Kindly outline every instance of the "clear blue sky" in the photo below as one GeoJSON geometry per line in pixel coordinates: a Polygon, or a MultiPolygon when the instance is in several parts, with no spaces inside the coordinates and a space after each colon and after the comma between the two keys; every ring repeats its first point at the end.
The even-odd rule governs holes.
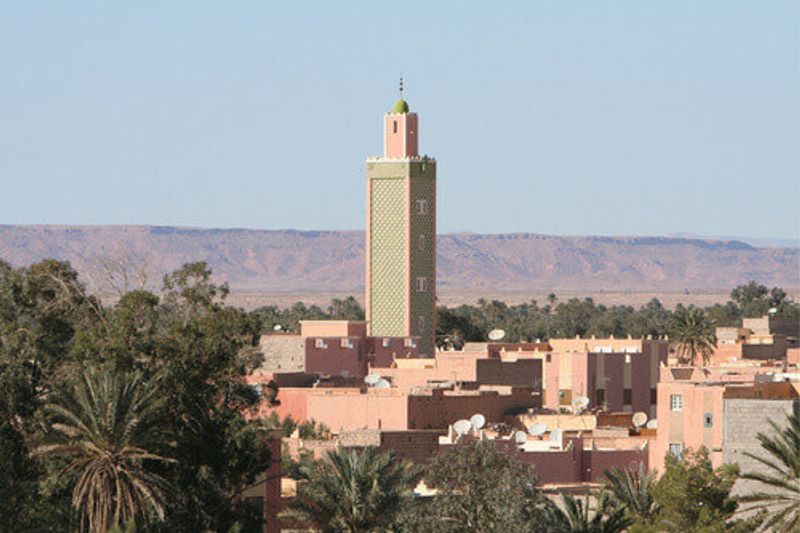
{"type": "Polygon", "coordinates": [[[261,228],[360,229],[364,220],[364,159],[381,151],[381,116],[395,101],[398,73],[404,73],[410,106],[420,114],[421,150],[439,159],[439,231],[530,232],[553,234],[659,235],[675,233],[794,238],[800,233],[800,3],[796,1],[544,2],[220,2],[60,2],[6,0],[0,3],[0,223],[120,224],[129,223],[261,228]]]}

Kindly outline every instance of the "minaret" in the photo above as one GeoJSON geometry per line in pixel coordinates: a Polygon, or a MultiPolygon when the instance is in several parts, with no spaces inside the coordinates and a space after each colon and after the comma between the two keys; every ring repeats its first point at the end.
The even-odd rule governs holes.
{"type": "Polygon", "coordinates": [[[366,273],[365,306],[369,335],[379,337],[419,337],[419,354],[432,356],[435,350],[436,230],[436,160],[418,155],[418,118],[402,97],[402,83],[401,79],[401,96],[390,112],[384,115],[384,156],[367,159],[366,273]]]}

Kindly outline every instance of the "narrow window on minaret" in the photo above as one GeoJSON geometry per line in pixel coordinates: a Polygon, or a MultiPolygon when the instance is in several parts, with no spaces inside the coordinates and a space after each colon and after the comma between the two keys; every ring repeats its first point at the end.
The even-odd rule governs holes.
{"type": "Polygon", "coordinates": [[[418,240],[419,244],[418,246],[420,251],[424,251],[426,242],[425,239],[425,235],[421,233],[418,240]]]}
{"type": "Polygon", "coordinates": [[[425,316],[419,316],[418,319],[418,323],[420,332],[425,330],[425,326],[426,322],[425,320],[425,316]]]}
{"type": "Polygon", "coordinates": [[[427,279],[424,277],[417,277],[416,282],[417,280],[417,292],[423,292],[426,290],[427,286],[427,279]]]}
{"type": "Polygon", "coordinates": [[[417,199],[415,203],[416,205],[416,213],[419,215],[423,215],[427,214],[428,210],[428,201],[425,199],[417,199]]]}
{"type": "Polygon", "coordinates": [[[394,121],[393,122],[393,133],[395,133],[395,135],[398,131],[398,125],[396,120],[394,121]]]}

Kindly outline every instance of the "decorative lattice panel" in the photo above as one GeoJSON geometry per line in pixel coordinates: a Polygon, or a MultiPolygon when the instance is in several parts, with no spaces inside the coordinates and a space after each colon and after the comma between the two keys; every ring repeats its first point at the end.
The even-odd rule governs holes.
{"type": "Polygon", "coordinates": [[[405,332],[405,282],[406,278],[405,235],[406,193],[404,178],[371,179],[371,210],[369,214],[371,227],[371,255],[369,264],[371,284],[370,298],[371,316],[371,334],[377,336],[403,336],[405,332]]]}
{"type": "Polygon", "coordinates": [[[435,321],[435,240],[436,236],[435,229],[435,166],[427,165],[426,172],[422,173],[417,168],[413,169],[411,181],[411,245],[411,334],[420,337],[420,353],[432,356],[434,349],[433,345],[435,321]],[[428,208],[422,215],[414,208],[416,200],[426,199],[428,208]],[[420,277],[427,279],[425,290],[420,291],[416,281],[420,277]]]}

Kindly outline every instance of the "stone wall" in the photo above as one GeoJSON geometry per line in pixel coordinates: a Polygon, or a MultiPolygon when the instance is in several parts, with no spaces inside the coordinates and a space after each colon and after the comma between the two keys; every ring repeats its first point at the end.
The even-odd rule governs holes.
{"type": "MultiPolygon", "coordinates": [[[[767,399],[724,399],[724,415],[723,463],[738,463],[742,472],[758,471],[763,472],[767,470],[759,463],[743,454],[749,452],[764,457],[764,453],[757,439],[757,433],[762,432],[769,434],[774,433],[768,421],[772,420],[782,428],[785,426],[785,419],[786,415],[800,416],[800,400],[792,399],[771,400],[767,399]]],[[[756,490],[761,490],[766,487],[759,483],[750,481],[738,480],[733,492],[738,495],[756,490]]]]}

